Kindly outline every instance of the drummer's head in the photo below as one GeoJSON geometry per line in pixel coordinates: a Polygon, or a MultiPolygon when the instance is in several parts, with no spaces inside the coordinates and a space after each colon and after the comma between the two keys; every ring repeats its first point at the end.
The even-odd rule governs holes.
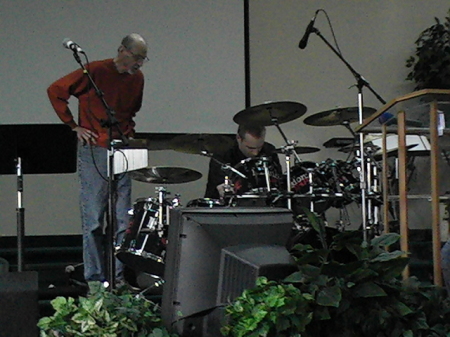
{"type": "Polygon", "coordinates": [[[265,139],[266,130],[264,126],[257,126],[239,125],[239,126],[236,138],[237,138],[238,146],[241,152],[247,157],[256,157],[259,153],[264,145],[265,139]]]}

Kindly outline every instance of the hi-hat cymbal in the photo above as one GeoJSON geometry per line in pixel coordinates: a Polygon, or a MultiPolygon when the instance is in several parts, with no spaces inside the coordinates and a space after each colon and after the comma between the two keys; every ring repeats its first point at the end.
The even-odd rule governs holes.
{"type": "MultiPolygon", "coordinates": [[[[347,107],[345,108],[338,108],[330,110],[317,113],[306,118],[304,121],[305,124],[315,126],[329,126],[340,125],[346,122],[351,123],[359,121],[359,111],[358,107],[347,107]]],[[[369,107],[363,107],[363,119],[370,117],[377,110],[369,107]]]]}
{"type": "MultiPolygon", "coordinates": [[[[297,154],[303,154],[312,153],[320,151],[320,149],[315,147],[298,146],[293,148],[297,154]]],[[[274,153],[275,152],[280,154],[285,152],[284,149],[284,147],[280,147],[280,148],[275,149],[274,153]]]]}
{"type": "Polygon", "coordinates": [[[247,108],[237,113],[233,118],[234,122],[240,125],[261,125],[266,126],[285,123],[298,118],[305,114],[307,109],[306,106],[300,103],[288,101],[283,101],[279,102],[271,102],[247,108]]]}
{"type": "Polygon", "coordinates": [[[197,180],[203,177],[201,173],[191,169],[178,167],[150,167],[133,171],[129,173],[132,179],[143,182],[159,184],[174,184],[185,183],[197,180]]]}
{"type": "Polygon", "coordinates": [[[227,135],[213,134],[187,134],[173,138],[170,143],[173,150],[180,152],[192,154],[202,154],[203,150],[209,153],[223,152],[232,146],[234,142],[234,138],[227,135]]]}

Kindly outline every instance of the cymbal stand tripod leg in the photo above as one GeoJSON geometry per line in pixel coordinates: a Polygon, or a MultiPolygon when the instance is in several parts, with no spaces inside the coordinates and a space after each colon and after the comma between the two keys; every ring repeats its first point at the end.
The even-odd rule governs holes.
{"type": "Polygon", "coordinates": [[[269,193],[271,191],[270,178],[269,171],[267,163],[267,161],[264,161],[263,163],[265,179],[266,181],[267,192],[269,193]]]}
{"type": "Polygon", "coordinates": [[[310,211],[314,213],[314,187],[313,174],[313,170],[315,169],[308,168],[308,178],[310,183],[309,190],[309,194],[311,195],[310,206],[310,211]]]}
{"type": "Polygon", "coordinates": [[[24,222],[25,210],[23,206],[23,199],[22,195],[23,191],[23,182],[22,165],[21,156],[16,159],[17,165],[16,163],[17,179],[17,191],[18,203],[16,211],[17,211],[17,272],[23,272],[24,262],[23,256],[24,254],[24,248],[23,243],[25,228],[24,222]]]}
{"type": "Polygon", "coordinates": [[[289,153],[286,153],[285,155],[286,171],[286,179],[287,197],[287,208],[290,210],[292,210],[292,202],[291,193],[292,189],[291,184],[291,174],[290,170],[291,166],[291,157],[289,153]]]}

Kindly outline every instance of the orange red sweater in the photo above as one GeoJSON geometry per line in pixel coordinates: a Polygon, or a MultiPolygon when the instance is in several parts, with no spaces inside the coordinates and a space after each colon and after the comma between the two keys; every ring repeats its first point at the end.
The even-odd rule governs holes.
{"type": "MultiPolygon", "coordinates": [[[[108,128],[102,124],[107,118],[107,113],[103,103],[96,93],[87,76],[81,68],[61,78],[49,86],[47,90],[48,96],[53,107],[60,119],[72,128],[80,126],[95,132],[99,135],[96,144],[105,148],[109,145],[108,128]],[[71,95],[78,99],[78,120],[75,121],[74,116],[69,108],[69,99],[71,95]]],[[[113,111],[119,127],[126,136],[133,136],[135,124],[133,119],[141,107],[144,87],[144,78],[141,70],[134,74],[119,73],[116,69],[112,58],[89,63],[86,67],[94,82],[102,93],[107,104],[113,111]]],[[[113,126],[113,139],[121,138],[119,132],[113,126]]]]}

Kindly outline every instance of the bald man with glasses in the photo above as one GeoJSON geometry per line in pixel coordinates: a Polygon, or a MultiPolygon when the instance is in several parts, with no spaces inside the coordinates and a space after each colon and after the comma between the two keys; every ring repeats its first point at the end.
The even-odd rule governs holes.
{"type": "MultiPolygon", "coordinates": [[[[104,122],[108,120],[108,115],[102,100],[91,84],[84,71],[80,68],[55,81],[47,89],[49,99],[58,117],[76,133],[78,138],[78,171],[80,183],[80,205],[83,239],[84,276],[86,281],[102,281],[106,280],[105,255],[106,243],[103,230],[105,216],[108,206],[107,151],[110,144],[109,129],[104,122]],[[78,99],[78,117],[76,120],[69,106],[69,100],[72,96],[78,99]]],[[[144,76],[140,69],[147,60],[147,44],[141,35],[134,33],[124,37],[117,50],[117,55],[113,58],[90,62],[85,67],[108,105],[114,112],[114,116],[117,121],[117,127],[112,128],[112,139],[121,139],[121,133],[127,137],[133,137],[135,130],[135,123],[133,119],[142,106],[144,83],[144,76]]],[[[129,224],[128,211],[131,207],[131,178],[126,174],[118,176],[116,183],[116,223],[115,242],[120,243],[129,224]]],[[[116,283],[123,282],[123,265],[116,259],[116,283]]]]}

